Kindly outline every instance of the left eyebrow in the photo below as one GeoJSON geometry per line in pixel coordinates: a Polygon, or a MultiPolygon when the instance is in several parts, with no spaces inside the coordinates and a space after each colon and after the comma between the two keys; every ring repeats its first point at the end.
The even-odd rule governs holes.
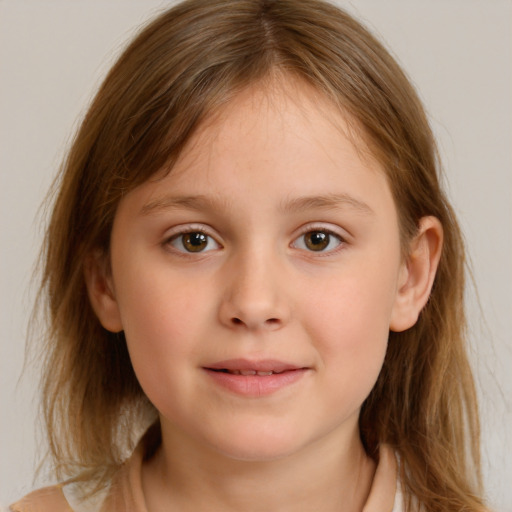
{"type": "Polygon", "coordinates": [[[316,196],[307,196],[290,199],[281,205],[282,211],[289,213],[300,210],[321,209],[345,209],[347,208],[366,215],[375,215],[374,210],[366,203],[348,194],[331,194],[316,196]]]}

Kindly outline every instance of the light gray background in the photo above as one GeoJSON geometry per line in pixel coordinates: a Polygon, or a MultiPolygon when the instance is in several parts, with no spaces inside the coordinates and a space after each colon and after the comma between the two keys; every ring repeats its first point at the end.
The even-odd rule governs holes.
{"type": "MultiPolygon", "coordinates": [[[[473,288],[468,293],[474,363],[482,404],[484,470],[489,501],[500,511],[512,512],[512,199],[512,1],[506,0],[359,0],[338,2],[363,20],[385,40],[420,91],[439,139],[448,178],[448,189],[465,231],[481,305],[480,311],[473,288]]],[[[0,329],[0,503],[6,504],[43,482],[32,482],[36,454],[45,448],[35,437],[37,380],[30,368],[18,383],[23,364],[25,329],[33,293],[28,285],[41,237],[41,227],[36,214],[79,118],[109,65],[137,26],[169,4],[160,0],[0,0],[0,329]]]]}

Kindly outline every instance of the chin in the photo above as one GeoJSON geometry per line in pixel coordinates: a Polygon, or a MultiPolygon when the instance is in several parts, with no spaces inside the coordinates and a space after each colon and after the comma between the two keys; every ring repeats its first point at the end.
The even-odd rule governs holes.
{"type": "Polygon", "coordinates": [[[241,431],[225,433],[223,437],[214,444],[216,451],[223,456],[233,460],[253,462],[267,462],[282,459],[295,453],[306,445],[307,441],[297,434],[284,429],[266,429],[256,425],[241,431]]]}

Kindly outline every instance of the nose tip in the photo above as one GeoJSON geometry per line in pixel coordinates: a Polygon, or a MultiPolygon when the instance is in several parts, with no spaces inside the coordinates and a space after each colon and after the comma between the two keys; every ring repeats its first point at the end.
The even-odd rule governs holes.
{"type": "Polygon", "coordinates": [[[275,330],[280,328],[287,322],[289,315],[289,306],[283,286],[283,277],[278,277],[276,269],[270,265],[256,264],[245,261],[244,264],[231,266],[228,279],[223,282],[225,292],[222,298],[219,314],[222,323],[232,329],[267,330],[275,330]]]}

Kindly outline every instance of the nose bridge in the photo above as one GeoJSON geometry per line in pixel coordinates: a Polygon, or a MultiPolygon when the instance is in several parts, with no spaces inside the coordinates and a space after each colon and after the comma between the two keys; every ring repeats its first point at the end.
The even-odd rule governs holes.
{"type": "Polygon", "coordinates": [[[234,253],[227,263],[225,275],[225,292],[220,312],[222,322],[232,327],[237,326],[253,329],[273,329],[278,328],[288,321],[289,313],[289,306],[286,296],[285,275],[281,256],[270,247],[250,245],[234,253]]]}

